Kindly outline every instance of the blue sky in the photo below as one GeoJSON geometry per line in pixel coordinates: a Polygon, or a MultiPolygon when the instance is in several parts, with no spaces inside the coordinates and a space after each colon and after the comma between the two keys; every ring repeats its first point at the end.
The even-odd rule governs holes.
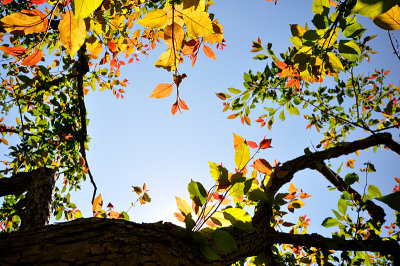
{"type": "MultiPolygon", "coordinates": [[[[142,61],[121,68],[121,76],[129,79],[125,100],[116,100],[109,91],[97,92],[90,91],[86,99],[89,122],[88,132],[91,140],[87,157],[98,188],[103,197],[105,207],[110,201],[118,211],[125,211],[136,198],[136,194],[132,192],[132,186],[140,186],[146,183],[152,202],[143,206],[138,205],[129,212],[131,220],[136,222],[177,221],[173,215],[177,210],[174,195],[189,200],[187,185],[191,179],[201,182],[207,189],[214,184],[210,175],[208,161],[224,164],[229,170],[234,171],[233,132],[247,139],[258,142],[265,136],[272,139],[273,148],[264,151],[259,155],[271,162],[275,159],[282,162],[304,154],[304,148],[319,144],[320,137],[313,131],[304,129],[308,123],[301,117],[288,117],[283,124],[277,118],[272,132],[255,124],[251,127],[242,125],[239,120],[226,120],[228,113],[222,113],[222,101],[216,97],[215,92],[227,91],[228,87],[242,88],[243,74],[250,69],[262,71],[266,61],[254,61],[251,52],[251,41],[261,38],[263,44],[271,42],[276,53],[284,52],[290,44],[290,24],[311,24],[312,15],[312,0],[302,1],[279,0],[277,6],[264,0],[240,1],[217,0],[211,10],[224,28],[224,35],[227,46],[225,50],[216,52],[216,61],[200,55],[194,68],[188,59],[179,69],[180,73],[186,73],[188,77],[180,85],[180,96],[189,105],[190,111],[172,116],[170,109],[175,100],[174,96],[160,100],[149,97],[153,89],[160,83],[172,83],[172,74],[154,67],[154,63],[165,48],[162,44],[148,57],[141,57],[142,61]]],[[[325,217],[332,216],[330,209],[336,208],[339,193],[327,191],[328,182],[321,176],[311,171],[305,171],[296,175],[293,181],[296,186],[313,196],[305,200],[306,205],[287,220],[296,223],[299,215],[307,214],[311,221],[310,231],[319,232],[319,226],[325,217]]],[[[368,184],[374,184],[381,188],[383,194],[389,194],[395,184],[393,177],[397,175],[396,166],[400,159],[389,151],[378,151],[376,160],[372,152],[361,151],[361,156],[344,156],[343,161],[356,158],[356,168],[362,167],[364,162],[370,161],[374,162],[378,172],[368,176],[368,184]]],[[[366,74],[380,68],[391,69],[390,81],[399,85],[400,61],[393,55],[386,32],[372,24],[367,17],[360,22],[369,29],[368,35],[379,34],[372,43],[379,52],[364,69],[366,74]]],[[[82,190],[74,193],[71,198],[86,217],[91,217],[92,185],[88,182],[82,185],[82,190]]],[[[332,161],[336,168],[342,160],[332,161]]],[[[366,179],[361,179],[361,189],[366,179]]],[[[343,175],[349,170],[342,168],[343,175]]]]}

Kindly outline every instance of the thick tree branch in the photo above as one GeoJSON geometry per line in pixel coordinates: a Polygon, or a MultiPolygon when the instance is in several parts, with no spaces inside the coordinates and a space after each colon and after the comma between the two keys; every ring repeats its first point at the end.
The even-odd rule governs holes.
{"type": "Polygon", "coordinates": [[[20,172],[10,178],[1,178],[0,181],[0,197],[2,197],[8,195],[18,195],[28,190],[28,187],[32,179],[32,173],[22,172],[20,172]]]}

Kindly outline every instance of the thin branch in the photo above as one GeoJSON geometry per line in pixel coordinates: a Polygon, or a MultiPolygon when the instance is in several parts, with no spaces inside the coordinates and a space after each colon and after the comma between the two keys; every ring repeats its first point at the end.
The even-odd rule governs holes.
{"type": "Polygon", "coordinates": [[[393,41],[389,30],[387,31],[388,33],[389,39],[395,55],[397,56],[400,61],[400,55],[398,51],[395,47],[393,41]]]}

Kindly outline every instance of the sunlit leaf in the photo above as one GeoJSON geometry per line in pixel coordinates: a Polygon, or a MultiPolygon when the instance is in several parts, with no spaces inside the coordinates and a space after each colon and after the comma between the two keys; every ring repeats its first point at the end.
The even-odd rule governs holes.
{"type": "Polygon", "coordinates": [[[248,146],[246,143],[242,143],[238,148],[235,154],[235,163],[237,168],[239,169],[243,169],[249,161],[250,159],[250,151],[248,146]]]}
{"type": "Polygon", "coordinates": [[[84,43],[86,38],[86,27],[82,18],[77,22],[72,12],[73,11],[69,11],[64,14],[60,14],[62,18],[59,24],[60,38],[61,42],[65,48],[69,51],[70,57],[73,58],[76,53],[79,49],[84,43]]]}
{"type": "Polygon", "coordinates": [[[386,12],[391,9],[394,5],[398,4],[398,0],[358,0],[352,10],[353,12],[363,16],[374,17],[386,12]]]}
{"type": "Polygon", "coordinates": [[[77,20],[86,18],[90,16],[103,2],[103,0],[75,0],[73,1],[74,7],[74,14],[77,20]]]}
{"type": "Polygon", "coordinates": [[[102,207],[103,203],[103,202],[101,194],[99,196],[94,199],[93,204],[93,212],[95,213],[100,211],[102,207]]]}
{"type": "Polygon", "coordinates": [[[162,84],[158,84],[158,86],[154,89],[152,93],[149,97],[151,97],[159,99],[167,97],[170,95],[173,89],[173,84],[168,84],[160,83],[162,84]]]}
{"type": "Polygon", "coordinates": [[[203,45],[203,51],[206,56],[212,59],[215,59],[216,61],[216,57],[215,54],[211,48],[206,45],[203,45]]]}
{"type": "Polygon", "coordinates": [[[225,209],[223,213],[225,219],[229,220],[232,224],[233,226],[238,228],[242,230],[252,230],[253,228],[252,221],[250,216],[245,210],[238,208],[228,208],[230,209],[225,209]]]}
{"type": "Polygon", "coordinates": [[[335,226],[340,224],[339,221],[334,218],[330,217],[326,218],[322,223],[322,226],[326,227],[330,227],[335,226]]]}
{"type": "Polygon", "coordinates": [[[254,166],[257,170],[258,171],[265,174],[270,175],[272,174],[272,167],[265,159],[261,158],[256,160],[255,159],[254,166]]]}
{"type": "Polygon", "coordinates": [[[145,17],[137,21],[138,24],[144,27],[147,27],[153,29],[158,28],[164,28],[167,22],[167,13],[166,11],[161,9],[157,9],[148,13],[145,17]]]}
{"type": "Polygon", "coordinates": [[[28,56],[22,60],[21,64],[26,66],[30,66],[35,65],[39,62],[40,62],[43,56],[42,52],[40,50],[36,50],[33,52],[28,56]]]}
{"type": "Polygon", "coordinates": [[[397,4],[387,11],[387,12],[380,15],[372,18],[373,22],[377,25],[383,29],[388,30],[396,30],[400,29],[400,8],[397,4]]]}
{"type": "Polygon", "coordinates": [[[15,35],[26,35],[34,33],[38,33],[42,32],[46,30],[48,24],[48,20],[45,14],[43,14],[39,9],[34,9],[32,10],[23,10],[20,12],[13,13],[7,16],[3,17],[0,21],[0,26],[7,32],[11,33],[15,35]]]}
{"type": "Polygon", "coordinates": [[[181,213],[185,216],[189,214],[191,214],[191,209],[188,203],[184,200],[176,196],[175,197],[177,205],[178,208],[181,213]]]}
{"type": "Polygon", "coordinates": [[[15,56],[20,57],[26,54],[27,50],[26,48],[20,47],[12,47],[0,46],[0,49],[4,52],[12,56],[15,56]]]}
{"type": "Polygon", "coordinates": [[[191,12],[184,10],[184,19],[186,26],[187,32],[190,37],[204,37],[212,34],[213,32],[213,28],[211,20],[208,13],[204,11],[198,10],[191,12]]]}

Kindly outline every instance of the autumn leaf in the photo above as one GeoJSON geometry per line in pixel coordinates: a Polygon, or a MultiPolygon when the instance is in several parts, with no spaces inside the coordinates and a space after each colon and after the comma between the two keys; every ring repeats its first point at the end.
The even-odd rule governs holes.
{"type": "Polygon", "coordinates": [[[75,54],[80,48],[84,44],[86,37],[86,27],[82,18],[77,22],[71,10],[66,13],[61,15],[62,18],[59,24],[60,38],[62,44],[69,52],[71,58],[73,58],[75,54]]]}
{"type": "Polygon", "coordinates": [[[273,174],[272,173],[272,167],[266,160],[261,158],[262,159],[258,159],[254,162],[254,166],[259,172],[269,175],[273,174]]]}
{"type": "Polygon", "coordinates": [[[259,145],[260,149],[272,148],[271,145],[272,139],[265,139],[265,136],[264,138],[260,143],[259,145]]]}
{"type": "Polygon", "coordinates": [[[189,214],[191,214],[191,212],[192,212],[190,207],[188,203],[184,200],[176,196],[175,197],[177,205],[178,208],[181,213],[185,216],[189,214]]]}
{"type": "Polygon", "coordinates": [[[28,66],[36,65],[39,61],[40,62],[43,56],[42,52],[39,50],[35,50],[35,51],[30,54],[30,55],[23,59],[24,60],[20,63],[23,65],[28,66]]]}
{"type": "Polygon", "coordinates": [[[13,13],[5,17],[0,20],[0,27],[4,28],[5,31],[11,33],[15,35],[22,35],[22,36],[34,33],[38,33],[42,32],[46,30],[48,24],[48,20],[45,14],[43,14],[39,9],[35,9],[31,10],[23,10],[20,12],[13,13]]]}
{"type": "Polygon", "coordinates": [[[179,99],[178,103],[179,101],[179,107],[184,110],[189,110],[189,109],[185,102],[181,99],[179,99]]]}
{"type": "Polygon", "coordinates": [[[119,212],[114,211],[110,211],[107,216],[112,219],[119,219],[119,212]]]}
{"type": "Polygon", "coordinates": [[[237,168],[239,169],[243,169],[246,165],[250,159],[250,151],[248,146],[244,141],[237,149],[235,155],[235,163],[237,168]]]}
{"type": "Polygon", "coordinates": [[[184,222],[185,218],[185,216],[181,213],[174,213],[174,215],[177,219],[178,221],[183,222],[184,222]]]}
{"type": "Polygon", "coordinates": [[[173,25],[168,25],[165,27],[164,34],[164,39],[167,46],[171,48],[172,47],[177,50],[181,50],[182,44],[184,39],[184,35],[185,33],[182,27],[176,23],[171,24],[173,25]],[[173,45],[172,38],[174,39],[174,43],[173,45]]]}
{"type": "Polygon", "coordinates": [[[245,139],[240,136],[233,133],[234,141],[234,148],[236,152],[238,148],[243,142],[244,144],[245,139]]]}
{"type": "Polygon", "coordinates": [[[138,24],[146,28],[156,29],[157,28],[162,28],[166,25],[167,21],[167,12],[164,10],[158,9],[148,13],[146,16],[141,19],[137,21],[138,24]]]}
{"type": "Polygon", "coordinates": [[[212,24],[212,26],[214,33],[210,35],[204,37],[204,41],[207,42],[211,43],[211,44],[215,43],[219,43],[223,42],[223,29],[222,31],[223,26],[219,25],[217,21],[214,21],[212,24]]]}
{"type": "Polygon", "coordinates": [[[13,1],[14,0],[3,0],[1,4],[4,5],[5,5],[13,1]]]}
{"type": "Polygon", "coordinates": [[[400,29],[400,8],[398,5],[394,5],[390,10],[385,13],[378,16],[372,18],[372,19],[375,24],[383,29],[388,30],[395,30],[400,29]]]}
{"type": "Polygon", "coordinates": [[[311,197],[311,195],[306,193],[302,191],[300,194],[300,199],[302,199],[306,198],[311,197]]]}
{"type": "Polygon", "coordinates": [[[172,71],[175,70],[179,62],[179,59],[180,57],[176,50],[169,48],[169,49],[160,55],[159,59],[155,62],[155,66],[157,67],[161,67],[168,70],[168,71],[172,71]],[[174,52],[175,50],[175,54],[174,52]]]}
{"type": "Polygon", "coordinates": [[[103,202],[101,194],[98,197],[97,196],[93,202],[93,213],[96,213],[100,211],[103,204],[103,202]]]}
{"type": "Polygon", "coordinates": [[[293,183],[292,181],[289,186],[289,193],[291,194],[296,193],[297,189],[293,183]]]}
{"type": "Polygon", "coordinates": [[[250,147],[254,149],[256,149],[258,146],[255,142],[251,141],[247,141],[247,143],[249,146],[250,147]]]}
{"type": "Polygon", "coordinates": [[[174,116],[175,115],[179,108],[178,103],[179,102],[175,102],[172,106],[171,108],[171,112],[174,116]]]}
{"type": "Polygon", "coordinates": [[[188,35],[191,37],[204,37],[209,35],[213,33],[213,29],[211,20],[208,13],[204,11],[198,10],[196,10],[192,12],[187,12],[187,10],[183,10],[184,15],[184,19],[186,26],[188,35]]]}
{"type": "Polygon", "coordinates": [[[170,95],[173,89],[173,84],[168,84],[160,83],[162,84],[158,84],[158,86],[154,89],[152,93],[149,97],[151,97],[159,99],[167,97],[170,95]]]}
{"type": "Polygon", "coordinates": [[[193,39],[191,40],[185,43],[185,44],[182,50],[182,54],[184,55],[188,55],[196,52],[199,48],[200,44],[199,39],[193,39]]]}
{"type": "Polygon", "coordinates": [[[354,164],[355,160],[353,159],[349,159],[346,164],[346,166],[353,169],[354,168],[354,164]]]}
{"type": "Polygon", "coordinates": [[[12,47],[0,46],[0,49],[4,52],[12,56],[20,57],[26,54],[27,51],[28,50],[22,47],[12,47]]]}
{"type": "Polygon", "coordinates": [[[75,0],[73,1],[74,7],[74,13],[75,17],[77,20],[86,18],[90,16],[103,2],[103,0],[75,0]]]}
{"type": "Polygon", "coordinates": [[[0,138],[0,142],[5,143],[3,144],[8,145],[8,141],[5,139],[4,138],[0,138]]]}
{"type": "Polygon", "coordinates": [[[203,45],[203,51],[206,56],[212,59],[215,59],[216,61],[216,57],[215,54],[211,48],[205,45],[203,45]]]}

